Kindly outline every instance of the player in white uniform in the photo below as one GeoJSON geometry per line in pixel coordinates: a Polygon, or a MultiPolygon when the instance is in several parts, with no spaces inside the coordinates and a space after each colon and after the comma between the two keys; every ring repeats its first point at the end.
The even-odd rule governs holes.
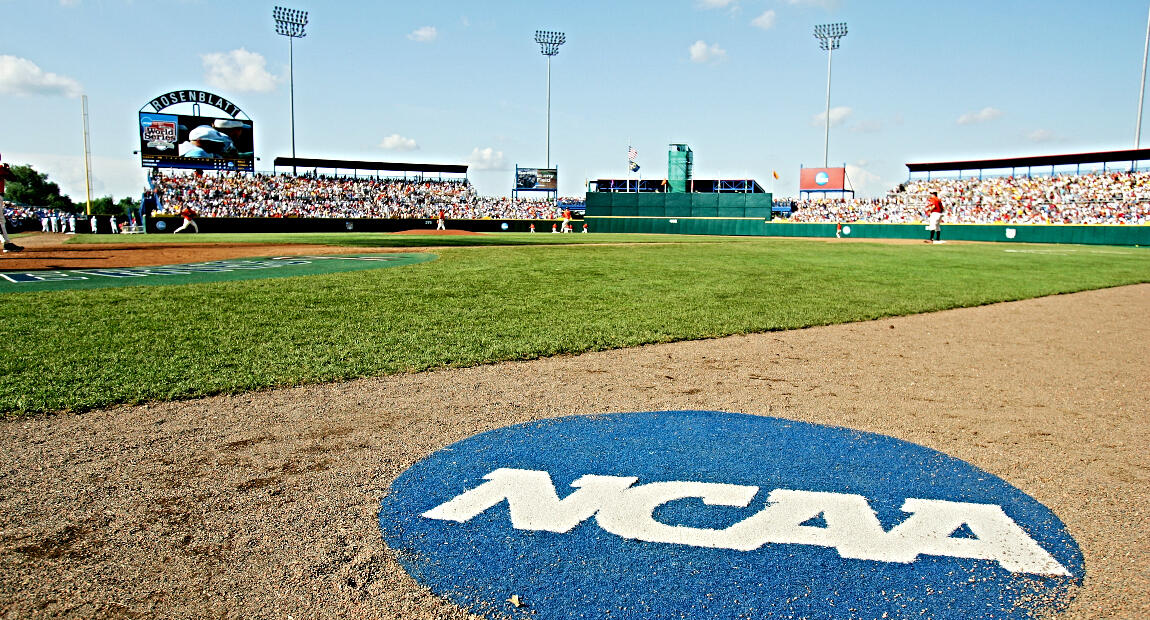
{"type": "Polygon", "coordinates": [[[12,178],[12,174],[7,164],[0,164],[0,239],[2,239],[2,249],[3,253],[16,252],[21,252],[24,248],[12,242],[9,237],[6,226],[7,213],[3,198],[6,180],[12,178]]]}

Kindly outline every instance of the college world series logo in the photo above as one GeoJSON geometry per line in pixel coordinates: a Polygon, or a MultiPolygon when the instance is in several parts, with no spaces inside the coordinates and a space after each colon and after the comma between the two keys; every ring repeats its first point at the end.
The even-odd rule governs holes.
{"type": "Polygon", "coordinates": [[[497,429],[454,444],[417,463],[398,478],[383,501],[379,519],[384,537],[413,577],[472,612],[493,617],[527,612],[535,618],[619,617],[844,617],[1021,618],[1063,606],[1084,572],[1081,553],[1056,516],[1038,502],[993,475],[935,451],[886,436],[770,418],[717,412],[655,412],[562,418],[497,429]],[[512,593],[528,606],[519,610],[505,602],[512,593]]]}

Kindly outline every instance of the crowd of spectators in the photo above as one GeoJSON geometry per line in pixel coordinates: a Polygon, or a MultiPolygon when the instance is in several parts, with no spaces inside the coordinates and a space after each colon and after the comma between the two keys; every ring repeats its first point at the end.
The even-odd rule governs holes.
{"type": "Polygon", "coordinates": [[[336,177],[313,175],[216,173],[212,174],[174,174],[154,175],[152,182],[162,204],[156,215],[176,215],[186,206],[203,217],[274,217],[343,218],[436,218],[441,213],[449,219],[551,219],[558,216],[558,209],[553,201],[480,196],[466,180],[444,180],[336,177]]]}
{"type": "MultiPolygon", "coordinates": [[[[447,219],[554,219],[565,209],[582,209],[582,198],[568,196],[557,200],[480,196],[466,180],[445,180],[336,177],[314,175],[210,173],[206,174],[167,174],[153,176],[154,189],[161,198],[160,215],[177,215],[185,206],[206,217],[435,218],[441,213],[447,219]]],[[[922,223],[927,199],[934,192],[938,192],[946,208],[944,223],[1076,224],[1150,224],[1150,171],[1134,171],[1023,177],[910,180],[879,198],[811,198],[790,201],[792,222],[922,223]]]]}
{"type": "Polygon", "coordinates": [[[791,222],[842,222],[897,223],[920,222],[924,220],[926,200],[932,192],[937,192],[945,205],[944,223],[1074,224],[1120,224],[1139,225],[1150,224],[1150,171],[1134,171],[1028,177],[1008,177],[916,180],[908,181],[881,198],[865,199],[816,198],[791,201],[791,222]]]}

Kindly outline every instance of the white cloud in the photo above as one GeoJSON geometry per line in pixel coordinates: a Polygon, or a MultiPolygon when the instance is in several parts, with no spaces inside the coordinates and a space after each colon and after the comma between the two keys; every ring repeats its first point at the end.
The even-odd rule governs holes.
{"type": "MultiPolygon", "coordinates": [[[[852,108],[844,106],[830,108],[830,126],[840,126],[852,113],[852,108]]],[[[825,125],[827,116],[825,111],[812,116],[811,125],[821,127],[825,125]]]]}
{"type": "Polygon", "coordinates": [[[201,54],[205,82],[212,86],[226,91],[249,92],[269,92],[275,89],[280,79],[268,72],[266,59],[260,54],[242,48],[231,51],[201,54]]]}
{"type": "Polygon", "coordinates": [[[852,165],[848,164],[846,167],[846,174],[850,185],[859,195],[868,195],[877,196],[882,195],[892,187],[892,184],[886,182],[879,176],[867,170],[863,167],[867,162],[859,162],[859,165],[852,165]]]}
{"type": "Polygon", "coordinates": [[[765,30],[771,29],[776,24],[776,14],[774,10],[767,10],[750,22],[752,26],[765,30]]]}
{"type": "Polygon", "coordinates": [[[388,136],[383,139],[379,146],[387,150],[402,151],[411,151],[418,150],[419,146],[414,139],[402,136],[396,133],[388,136]]]}
{"type": "Polygon", "coordinates": [[[840,4],[840,0],[787,0],[787,4],[794,6],[812,6],[821,7],[827,9],[836,9],[840,4]]]}
{"type": "Polygon", "coordinates": [[[482,149],[476,146],[467,160],[472,168],[478,170],[501,170],[506,169],[503,151],[496,151],[490,147],[482,149]]]}
{"type": "Polygon", "coordinates": [[[1002,111],[988,106],[976,112],[972,112],[963,114],[955,121],[960,125],[967,125],[985,122],[999,118],[1002,114],[1002,111]]]}
{"type": "Polygon", "coordinates": [[[737,0],[698,0],[698,4],[701,8],[708,9],[712,9],[723,8],[737,4],[737,0]]]}
{"type": "Polygon", "coordinates": [[[726,51],[721,48],[716,44],[709,45],[702,40],[698,40],[688,48],[691,61],[698,63],[717,62],[726,59],[726,51]]]}
{"type": "Polygon", "coordinates": [[[82,93],[82,87],[75,79],[44,71],[30,60],[10,55],[0,55],[0,94],[23,95],[35,95],[77,97],[82,93]]]}
{"type": "Polygon", "coordinates": [[[415,30],[407,35],[408,39],[418,42],[431,42],[437,39],[438,34],[437,29],[433,26],[425,26],[415,30]]]}
{"type": "Polygon", "coordinates": [[[1046,129],[1040,129],[1029,132],[1024,137],[1031,142],[1036,143],[1044,143],[1058,141],[1058,136],[1053,131],[1046,129]]]}

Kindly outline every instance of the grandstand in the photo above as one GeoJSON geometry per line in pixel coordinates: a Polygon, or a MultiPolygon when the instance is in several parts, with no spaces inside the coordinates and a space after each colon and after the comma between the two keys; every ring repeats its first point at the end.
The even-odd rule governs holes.
{"type": "Polygon", "coordinates": [[[1150,149],[1108,152],[929,163],[907,163],[910,179],[887,193],[885,197],[872,199],[813,199],[789,201],[792,222],[813,222],[916,223],[922,221],[926,197],[936,191],[948,206],[945,222],[967,224],[1150,225],[1150,172],[1136,170],[1136,162],[1150,158],[1150,149]],[[1082,171],[1082,164],[1101,164],[1101,170],[1082,171]],[[1117,170],[1107,168],[1113,161],[1129,165],[1117,170]],[[1050,174],[1034,174],[1035,168],[1047,168],[1050,174]],[[963,178],[963,171],[974,171],[975,175],[963,178]],[[945,176],[934,176],[937,172],[952,173],[945,176]]]}

